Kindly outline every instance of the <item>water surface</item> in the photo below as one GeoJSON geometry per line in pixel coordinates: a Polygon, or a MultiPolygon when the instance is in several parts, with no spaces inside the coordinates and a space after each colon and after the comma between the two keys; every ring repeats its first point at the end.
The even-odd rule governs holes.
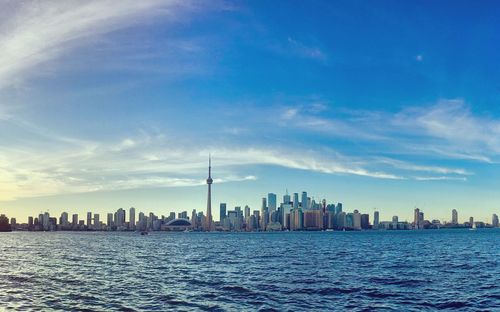
{"type": "Polygon", "coordinates": [[[359,232],[247,233],[154,233],[144,237],[135,233],[71,232],[33,233],[25,232],[0,233],[0,310],[45,311],[49,310],[74,311],[119,311],[198,310],[221,311],[247,310],[276,311],[329,310],[432,311],[440,309],[457,311],[494,310],[500,311],[500,229],[472,231],[458,230],[359,232]]]}

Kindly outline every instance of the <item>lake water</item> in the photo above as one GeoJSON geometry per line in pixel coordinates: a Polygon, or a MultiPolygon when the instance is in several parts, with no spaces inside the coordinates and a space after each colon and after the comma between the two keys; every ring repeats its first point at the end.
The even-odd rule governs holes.
{"type": "Polygon", "coordinates": [[[450,230],[361,232],[244,233],[155,233],[145,236],[134,233],[80,233],[76,232],[30,233],[26,232],[0,233],[0,310],[123,311],[193,310],[232,311],[236,310],[291,311],[353,310],[358,311],[432,311],[440,309],[457,311],[500,310],[500,229],[476,230],[450,230]]]}

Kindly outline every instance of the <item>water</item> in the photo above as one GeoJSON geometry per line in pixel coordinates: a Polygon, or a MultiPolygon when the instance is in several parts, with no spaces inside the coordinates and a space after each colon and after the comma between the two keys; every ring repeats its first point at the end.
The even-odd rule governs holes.
{"type": "Polygon", "coordinates": [[[440,309],[457,311],[500,310],[500,230],[441,230],[437,231],[266,233],[155,233],[145,236],[132,233],[20,233],[0,233],[0,310],[45,311],[49,310],[74,311],[112,311],[199,310],[222,311],[228,310],[295,311],[347,310],[364,311],[432,311],[440,309]]]}

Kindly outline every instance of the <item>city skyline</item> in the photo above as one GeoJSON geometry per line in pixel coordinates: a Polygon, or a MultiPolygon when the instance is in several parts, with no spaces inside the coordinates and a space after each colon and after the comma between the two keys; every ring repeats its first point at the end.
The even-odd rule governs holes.
{"type": "Polygon", "coordinates": [[[206,155],[211,154],[215,165],[212,202],[258,209],[262,202],[257,194],[282,193],[288,190],[310,190],[316,200],[342,201],[348,210],[372,211],[379,208],[382,220],[397,215],[403,220],[412,220],[414,206],[439,219],[447,219],[452,208],[460,212],[457,219],[464,223],[470,215],[487,222],[500,208],[498,185],[500,150],[500,128],[498,58],[500,20],[495,16],[500,4],[485,0],[481,5],[387,1],[373,3],[316,1],[312,2],[254,2],[126,0],[117,5],[113,1],[63,2],[9,2],[1,4],[0,54],[0,213],[22,220],[46,210],[58,215],[67,209],[83,214],[91,210],[104,216],[108,211],[131,206],[156,213],[206,210],[206,155]]]}

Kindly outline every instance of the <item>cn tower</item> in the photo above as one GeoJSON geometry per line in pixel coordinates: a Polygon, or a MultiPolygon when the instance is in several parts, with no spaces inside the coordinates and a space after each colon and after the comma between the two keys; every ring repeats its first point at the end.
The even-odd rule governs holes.
{"type": "Polygon", "coordinates": [[[206,220],[206,224],[205,231],[211,231],[212,229],[212,222],[211,203],[211,186],[213,182],[212,178],[211,177],[211,157],[209,154],[209,171],[207,180],[208,190],[207,205],[206,220]]]}

